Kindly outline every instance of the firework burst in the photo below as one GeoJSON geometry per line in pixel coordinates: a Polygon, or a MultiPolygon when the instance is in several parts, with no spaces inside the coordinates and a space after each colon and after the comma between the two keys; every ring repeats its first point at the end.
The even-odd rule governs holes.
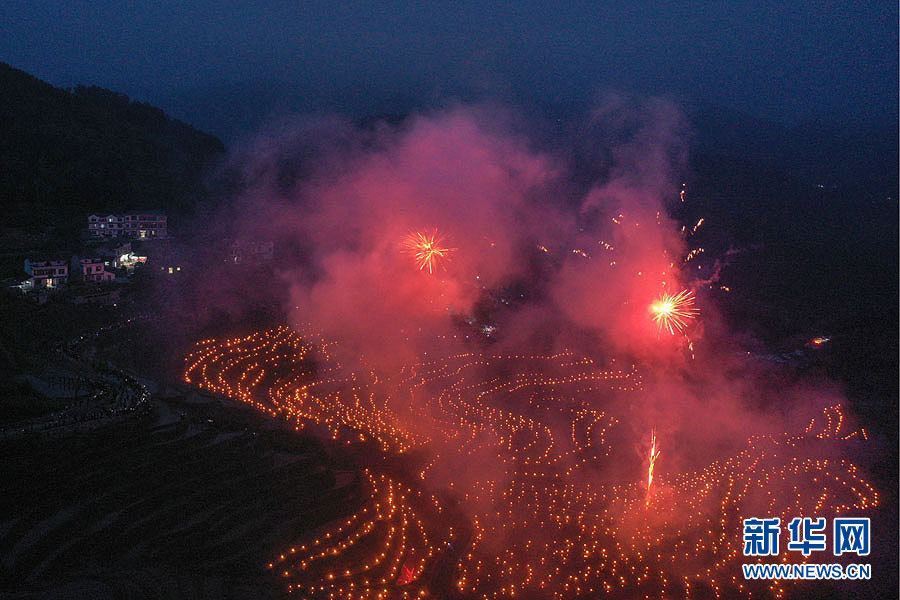
{"type": "Polygon", "coordinates": [[[653,319],[657,324],[659,331],[667,331],[671,334],[684,333],[689,321],[695,318],[698,312],[694,305],[694,293],[689,290],[684,290],[674,295],[665,293],[650,307],[653,314],[653,319]]]}
{"type": "Polygon", "coordinates": [[[450,254],[455,249],[444,247],[445,240],[439,236],[437,230],[433,230],[430,234],[419,231],[408,234],[404,240],[402,246],[405,251],[413,256],[417,267],[421,271],[427,270],[431,275],[438,264],[450,254]]]}

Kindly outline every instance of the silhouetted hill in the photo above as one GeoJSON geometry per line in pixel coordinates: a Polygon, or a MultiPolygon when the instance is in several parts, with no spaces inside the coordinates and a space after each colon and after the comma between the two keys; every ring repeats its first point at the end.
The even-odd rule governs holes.
{"type": "Polygon", "coordinates": [[[87,213],[160,208],[176,215],[190,213],[195,199],[201,189],[200,178],[204,165],[225,151],[221,140],[166,116],[160,109],[131,100],[127,96],[97,87],[78,87],[70,91],[57,88],[0,62],[0,202],[5,208],[0,219],[0,229],[34,231],[47,227],[82,226],[87,213]]]}

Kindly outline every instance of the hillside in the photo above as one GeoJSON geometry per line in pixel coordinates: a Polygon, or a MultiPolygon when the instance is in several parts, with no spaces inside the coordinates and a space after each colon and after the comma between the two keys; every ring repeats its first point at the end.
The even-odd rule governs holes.
{"type": "Polygon", "coordinates": [[[0,62],[0,203],[6,208],[0,215],[0,227],[8,240],[37,233],[49,227],[70,228],[69,222],[79,227],[87,213],[146,208],[162,209],[176,215],[191,212],[193,201],[200,191],[203,167],[225,150],[220,140],[166,116],[160,109],[131,100],[127,96],[96,87],[80,87],[70,90],[56,88],[26,73],[0,62]]]}

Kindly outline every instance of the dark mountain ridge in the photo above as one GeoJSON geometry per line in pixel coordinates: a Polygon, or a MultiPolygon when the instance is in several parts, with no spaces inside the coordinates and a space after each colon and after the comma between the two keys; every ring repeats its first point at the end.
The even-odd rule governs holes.
{"type": "Polygon", "coordinates": [[[202,193],[202,169],[226,151],[221,141],[186,124],[168,117],[158,108],[131,100],[125,95],[96,87],[56,88],[26,73],[0,62],[0,202],[4,207],[0,217],[0,227],[8,233],[13,230],[31,233],[51,227],[60,228],[83,227],[86,214],[139,209],[159,209],[176,215],[190,213],[196,197],[202,193]]]}

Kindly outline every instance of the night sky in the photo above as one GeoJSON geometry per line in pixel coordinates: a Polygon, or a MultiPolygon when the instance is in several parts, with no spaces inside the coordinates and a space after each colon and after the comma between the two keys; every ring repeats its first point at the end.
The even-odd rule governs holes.
{"type": "Polygon", "coordinates": [[[180,3],[125,3],[109,0],[46,2],[7,0],[0,7],[0,59],[60,87],[94,83],[158,105],[175,116],[221,131],[251,126],[273,110],[367,112],[395,112],[438,99],[490,97],[520,105],[562,106],[588,102],[608,90],[667,96],[680,100],[708,102],[786,123],[815,118],[886,122],[896,120],[898,103],[898,11],[896,2],[829,1],[729,2],[565,2],[562,7],[547,1],[422,3],[336,2],[283,2],[255,3],[205,0],[180,3]]]}

